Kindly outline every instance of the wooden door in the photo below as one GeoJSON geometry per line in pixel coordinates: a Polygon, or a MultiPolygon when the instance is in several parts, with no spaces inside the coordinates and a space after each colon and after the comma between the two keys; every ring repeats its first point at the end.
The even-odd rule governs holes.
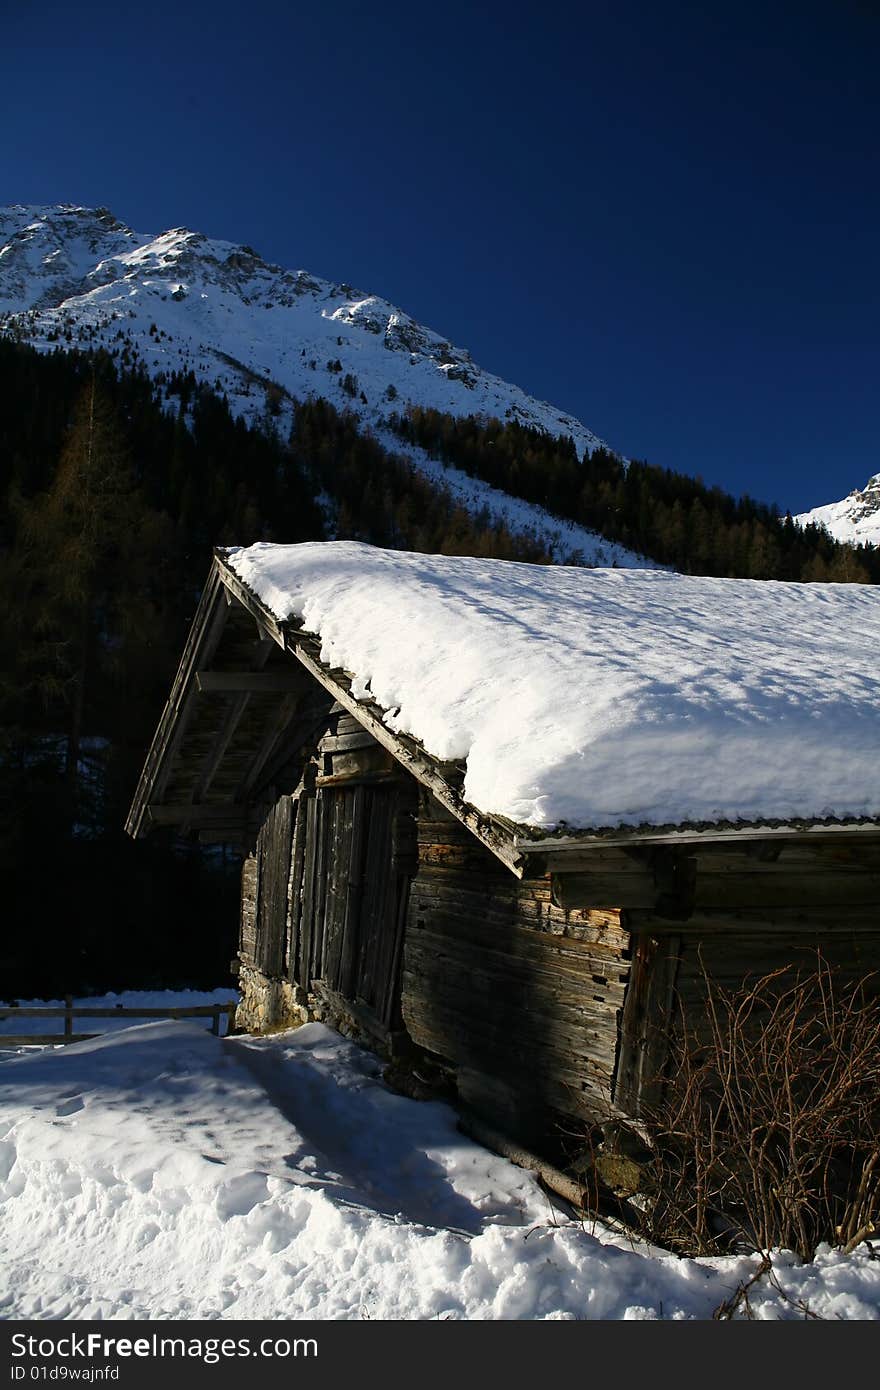
{"type": "Polygon", "coordinates": [[[289,963],[291,979],[309,991],[319,987],[369,1011],[385,1030],[395,1029],[400,1023],[400,964],[409,882],[413,866],[402,848],[412,818],[405,787],[393,782],[357,782],[323,787],[301,797],[292,857],[289,963]]]}

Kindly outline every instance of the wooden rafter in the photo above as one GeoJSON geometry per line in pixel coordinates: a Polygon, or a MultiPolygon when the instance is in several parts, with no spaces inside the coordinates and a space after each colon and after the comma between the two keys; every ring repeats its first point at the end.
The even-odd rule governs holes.
{"type": "Polygon", "coordinates": [[[227,827],[241,828],[247,824],[249,819],[247,808],[228,804],[181,803],[177,804],[151,804],[148,808],[149,815],[154,824],[162,826],[188,826],[193,829],[227,827]]]}
{"type": "Polygon", "coordinates": [[[259,694],[285,693],[302,690],[302,678],[297,671],[229,671],[207,670],[196,672],[196,683],[200,692],[230,694],[234,693],[259,694]]]}
{"type": "Polygon", "coordinates": [[[228,618],[229,610],[218,569],[214,565],[197,609],[177,673],[139,780],[126,825],[127,832],[135,838],[141,832],[148,800],[160,802],[171,773],[175,755],[181,744],[198,697],[192,677],[196,669],[209,664],[217,648],[228,618]]]}

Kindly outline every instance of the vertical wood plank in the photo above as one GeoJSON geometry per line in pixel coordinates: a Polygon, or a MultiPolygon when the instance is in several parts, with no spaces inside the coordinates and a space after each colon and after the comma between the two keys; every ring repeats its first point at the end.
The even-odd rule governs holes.
{"type": "Polygon", "coordinates": [[[328,799],[325,791],[319,791],[316,797],[315,856],[311,948],[310,978],[322,979],[324,964],[324,918],[326,891],[326,882],[325,823],[328,817],[328,799]]]}
{"type": "Polygon", "coordinates": [[[312,968],[315,901],[315,883],[317,852],[318,795],[309,795],[306,807],[302,900],[299,940],[298,981],[304,989],[309,990],[313,976],[312,968]]]}
{"type": "Polygon", "coordinates": [[[301,929],[307,816],[310,797],[307,791],[302,791],[296,801],[294,813],[293,843],[288,893],[288,922],[286,962],[287,975],[291,982],[302,984],[299,975],[301,964],[301,929]]]}
{"type": "Polygon", "coordinates": [[[676,933],[653,934],[648,931],[640,931],[636,934],[631,967],[622,1016],[616,1074],[613,1086],[613,1098],[616,1105],[637,1117],[661,1098],[668,1055],[675,985],[680,957],[681,937],[676,933]]]}
{"type": "Polygon", "coordinates": [[[350,801],[351,831],[347,846],[347,861],[344,865],[344,901],[341,945],[337,988],[347,998],[353,998],[355,992],[361,918],[365,849],[368,833],[366,824],[368,808],[368,789],[360,784],[349,793],[350,801]]]}

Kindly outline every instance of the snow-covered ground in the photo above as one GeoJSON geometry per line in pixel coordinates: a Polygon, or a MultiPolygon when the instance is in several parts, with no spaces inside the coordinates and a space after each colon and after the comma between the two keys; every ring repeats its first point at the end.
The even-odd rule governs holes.
{"type": "Polygon", "coordinates": [[[880,591],[867,586],[801,584],[685,576],[656,570],[582,569],[387,551],[353,542],[284,546],[263,543],[229,552],[229,563],[279,619],[293,618],[321,637],[323,659],[356,675],[355,694],[369,694],[385,710],[388,727],[416,736],[438,759],[466,759],[465,798],[478,808],[538,828],[880,816],[880,591]]]}
{"type": "MultiPolygon", "coordinates": [[[[679,1259],[556,1212],[531,1176],[460,1135],[450,1107],[404,1099],[384,1086],[379,1060],[318,1023],[272,1037],[216,1039],[192,1023],[159,1021],[65,1048],[31,1052],[0,1062],[0,1316],[9,1319],[296,1319],[706,1319],[756,1270],[757,1256],[679,1259]]],[[[880,1316],[880,1263],[864,1245],[847,1257],[826,1247],[807,1265],[782,1252],[773,1259],[775,1284],[766,1276],[750,1290],[751,1311],[761,1319],[803,1318],[803,1302],[819,1317],[868,1319],[880,1316]]]]}

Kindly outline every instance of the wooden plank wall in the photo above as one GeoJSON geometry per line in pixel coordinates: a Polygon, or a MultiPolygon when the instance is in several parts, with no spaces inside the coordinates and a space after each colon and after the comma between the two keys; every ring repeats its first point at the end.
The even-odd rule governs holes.
{"type": "Polygon", "coordinates": [[[706,990],[704,970],[715,984],[726,990],[736,990],[747,977],[752,981],[775,970],[785,970],[778,987],[785,988],[793,984],[797,972],[808,973],[817,967],[817,948],[843,988],[864,979],[868,993],[876,995],[880,990],[880,920],[867,918],[862,930],[846,920],[847,914],[842,912],[837,931],[825,933],[816,923],[795,933],[777,924],[775,930],[758,930],[733,918],[728,920],[728,930],[699,931],[696,923],[681,935],[680,957],[675,985],[678,1006],[694,1021],[702,1016],[706,990]]]}
{"type": "Polygon", "coordinates": [[[409,881],[415,870],[415,783],[392,764],[387,753],[344,712],[332,711],[327,729],[316,744],[315,756],[294,794],[278,798],[260,828],[255,854],[246,859],[242,879],[241,956],[270,980],[283,979],[302,992],[293,996],[304,1003],[308,997],[328,1018],[343,1000],[369,1022],[368,1036],[387,1036],[400,1030],[400,971],[409,881]]]}
{"type": "Polygon", "coordinates": [[[257,862],[256,853],[251,853],[243,860],[241,876],[241,910],[240,933],[240,953],[247,963],[256,964],[255,951],[256,942],[255,933],[256,900],[257,886],[257,862]]]}
{"type": "Polygon", "coordinates": [[[270,811],[259,831],[256,854],[256,879],[257,887],[255,921],[254,962],[264,974],[272,979],[282,976],[287,932],[289,879],[292,847],[292,830],[296,804],[291,796],[281,796],[270,811]]]}
{"type": "Polygon", "coordinates": [[[395,871],[392,861],[395,822],[399,813],[400,791],[394,784],[369,785],[355,781],[347,786],[319,787],[303,837],[301,894],[293,888],[292,899],[301,898],[301,914],[291,914],[291,960],[296,962],[295,981],[308,989],[316,979],[343,997],[372,1010],[386,1028],[395,1025],[398,995],[397,978],[403,922],[400,906],[406,897],[406,877],[395,871]]]}
{"type": "Polygon", "coordinates": [[[448,816],[428,793],[421,793],[418,825],[419,867],[411,889],[405,942],[402,1009],[407,1030],[415,1043],[456,1064],[460,1098],[521,1137],[546,1126],[548,1113],[577,1117],[577,1122],[607,1114],[616,1055],[619,1020],[629,971],[629,936],[617,911],[565,911],[551,904],[549,877],[517,881],[465,828],[448,816]]]}
{"type": "MultiPolygon", "coordinates": [[[[862,981],[869,996],[880,994],[880,910],[875,908],[829,907],[818,904],[814,909],[794,908],[703,913],[681,923],[636,910],[624,915],[633,938],[631,982],[623,1015],[619,1064],[615,1087],[615,1103],[636,1117],[659,1100],[666,1084],[675,1079],[670,1068],[670,1039],[681,1039],[683,1026],[699,1039],[705,1034],[707,980],[728,993],[775,971],[783,971],[773,988],[780,992],[793,984],[797,976],[816,969],[818,949],[842,989],[862,981]]],[[[760,1015],[754,1014],[755,1026],[760,1026],[760,1015]]]]}

